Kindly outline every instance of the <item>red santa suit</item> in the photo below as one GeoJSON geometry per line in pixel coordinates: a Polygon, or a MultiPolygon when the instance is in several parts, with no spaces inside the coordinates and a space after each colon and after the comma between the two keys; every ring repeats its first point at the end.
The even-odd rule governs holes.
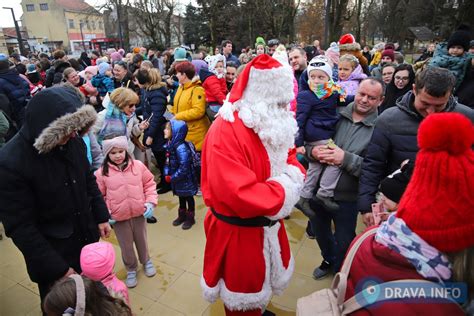
{"type": "Polygon", "coordinates": [[[291,68],[266,55],[260,55],[248,64],[234,86],[230,95],[219,112],[219,116],[208,131],[202,150],[202,191],[205,203],[209,208],[204,224],[207,241],[205,250],[203,275],[201,281],[204,297],[212,303],[220,296],[228,311],[259,311],[267,305],[273,294],[281,294],[288,284],[294,268],[294,263],[282,219],[290,214],[299,197],[304,179],[303,169],[297,162],[292,148],[297,127],[296,122],[288,108],[289,101],[293,98],[293,77],[291,68]],[[266,225],[247,227],[229,222],[229,218],[242,222],[268,221],[266,225]]]}

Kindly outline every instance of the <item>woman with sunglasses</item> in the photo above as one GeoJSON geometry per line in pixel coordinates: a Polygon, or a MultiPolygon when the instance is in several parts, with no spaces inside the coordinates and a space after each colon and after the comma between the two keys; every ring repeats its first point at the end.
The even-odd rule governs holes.
{"type": "Polygon", "coordinates": [[[401,64],[396,67],[391,80],[386,89],[385,97],[383,102],[379,107],[379,114],[385,110],[396,105],[396,100],[407,92],[411,90],[415,79],[415,74],[411,65],[407,64],[401,64]]]}

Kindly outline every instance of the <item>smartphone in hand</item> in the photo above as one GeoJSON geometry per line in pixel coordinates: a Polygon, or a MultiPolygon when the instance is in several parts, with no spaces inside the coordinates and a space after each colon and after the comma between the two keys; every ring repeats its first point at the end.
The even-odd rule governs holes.
{"type": "Polygon", "coordinates": [[[377,202],[379,203],[373,203],[372,206],[372,212],[374,219],[374,223],[375,225],[379,225],[381,222],[386,220],[389,214],[390,213],[386,212],[381,202],[377,202]]]}

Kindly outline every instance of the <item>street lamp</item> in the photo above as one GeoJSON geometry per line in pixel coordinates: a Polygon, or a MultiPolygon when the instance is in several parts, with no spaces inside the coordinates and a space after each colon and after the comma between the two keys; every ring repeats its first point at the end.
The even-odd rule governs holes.
{"type": "Polygon", "coordinates": [[[81,39],[84,52],[86,52],[86,48],[85,46],[83,33],[82,26],[83,28],[83,23],[84,22],[80,21],[80,27],[81,39]]]}
{"type": "Polygon", "coordinates": [[[16,31],[17,35],[17,40],[19,45],[20,53],[21,55],[25,56],[25,49],[23,43],[23,38],[22,40],[20,29],[16,20],[13,8],[9,7],[3,7],[3,9],[10,10],[11,10],[12,15],[16,31]]]}

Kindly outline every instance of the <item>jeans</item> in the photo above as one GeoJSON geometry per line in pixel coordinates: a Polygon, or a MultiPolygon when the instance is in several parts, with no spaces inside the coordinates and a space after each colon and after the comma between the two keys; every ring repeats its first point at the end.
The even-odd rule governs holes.
{"type": "Polygon", "coordinates": [[[310,206],[315,212],[315,216],[310,219],[311,225],[322,254],[323,259],[328,262],[333,266],[335,272],[339,271],[345,255],[352,241],[356,235],[355,230],[357,223],[357,202],[337,202],[340,208],[336,211],[328,211],[318,201],[310,200],[310,206]],[[333,232],[330,223],[334,221],[335,231],[333,232]]]}

